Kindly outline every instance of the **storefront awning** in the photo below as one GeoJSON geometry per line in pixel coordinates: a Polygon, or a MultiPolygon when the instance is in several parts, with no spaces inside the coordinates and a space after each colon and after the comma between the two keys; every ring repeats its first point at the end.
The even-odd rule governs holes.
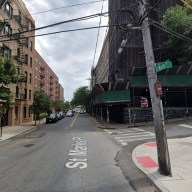
{"type": "Polygon", "coordinates": [[[115,90],[113,91],[105,91],[95,96],[92,103],[93,105],[102,104],[114,104],[125,103],[129,102],[131,98],[130,97],[130,91],[124,90],[115,90]]]}

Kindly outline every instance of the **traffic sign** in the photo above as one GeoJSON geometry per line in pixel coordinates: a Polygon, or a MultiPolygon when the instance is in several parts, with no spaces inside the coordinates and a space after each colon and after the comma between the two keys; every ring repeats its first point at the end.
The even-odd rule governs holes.
{"type": "Polygon", "coordinates": [[[162,71],[163,70],[168,68],[172,68],[172,61],[166,60],[167,61],[155,63],[155,71],[158,72],[162,71]]]}

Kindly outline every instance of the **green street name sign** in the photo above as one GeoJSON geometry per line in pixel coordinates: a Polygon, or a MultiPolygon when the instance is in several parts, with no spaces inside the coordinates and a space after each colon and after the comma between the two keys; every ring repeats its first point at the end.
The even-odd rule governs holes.
{"type": "Polygon", "coordinates": [[[155,72],[159,72],[163,70],[168,68],[172,68],[172,61],[167,60],[167,61],[155,63],[155,67],[153,68],[155,68],[155,72]]]}

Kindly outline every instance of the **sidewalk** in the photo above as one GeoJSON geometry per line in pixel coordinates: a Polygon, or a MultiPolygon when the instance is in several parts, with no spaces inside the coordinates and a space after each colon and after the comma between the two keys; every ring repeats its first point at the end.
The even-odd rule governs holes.
{"type": "Polygon", "coordinates": [[[169,139],[168,142],[169,151],[172,171],[172,177],[166,176],[159,174],[158,169],[157,151],[156,146],[156,142],[146,143],[139,146],[134,149],[132,156],[134,161],[138,168],[142,170],[153,182],[161,191],[170,192],[188,192],[192,191],[192,154],[192,147],[191,149],[192,143],[192,137],[188,137],[184,138],[174,139],[169,139]]]}
{"type": "Polygon", "coordinates": [[[7,126],[3,127],[2,132],[2,137],[0,137],[0,142],[8,139],[14,136],[21,134],[37,127],[42,124],[44,124],[46,119],[42,119],[39,123],[39,121],[37,121],[35,126],[35,121],[34,121],[30,123],[24,124],[17,126],[7,126]]]}
{"type": "MultiPolygon", "coordinates": [[[[172,175],[171,177],[162,175],[158,172],[158,168],[157,149],[156,142],[145,143],[136,147],[133,151],[132,156],[134,162],[139,169],[143,171],[148,178],[163,192],[191,192],[192,190],[192,137],[186,137],[184,138],[168,139],[168,145],[171,165],[172,175]]],[[[121,124],[111,123],[107,126],[106,121],[104,125],[98,124],[98,128],[106,129],[110,128],[121,129],[127,129],[131,126],[121,124]]],[[[171,123],[178,123],[187,122],[188,124],[192,124],[191,120],[187,119],[172,119],[174,120],[169,120],[168,124],[171,123]]],[[[135,126],[154,126],[150,123],[146,124],[142,123],[139,123],[135,126]]]]}

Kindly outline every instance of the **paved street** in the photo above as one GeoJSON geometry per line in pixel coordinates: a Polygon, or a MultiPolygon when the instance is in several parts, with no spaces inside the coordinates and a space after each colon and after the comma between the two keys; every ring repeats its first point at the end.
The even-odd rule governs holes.
{"type": "Polygon", "coordinates": [[[121,147],[106,136],[104,131],[96,128],[88,115],[80,115],[74,118],[69,117],[62,120],[55,124],[44,124],[34,131],[22,134],[0,143],[0,191],[5,192],[32,192],[36,191],[65,192],[88,192],[92,191],[107,192],[123,192],[127,191],[132,192],[133,190],[127,179],[125,179],[119,167],[115,165],[116,163],[114,159],[121,147]]]}
{"type": "Polygon", "coordinates": [[[0,191],[6,192],[39,191],[67,192],[74,191],[120,191],[157,192],[158,190],[155,185],[164,191],[168,191],[165,186],[174,191],[177,183],[177,176],[180,175],[180,187],[185,185],[184,190],[190,187],[190,173],[186,178],[186,173],[185,168],[191,169],[187,163],[181,167],[178,165],[191,160],[190,155],[185,154],[186,150],[186,144],[191,142],[191,138],[187,136],[192,135],[192,131],[191,120],[177,121],[168,123],[166,126],[168,138],[182,138],[184,139],[169,140],[171,157],[177,157],[180,149],[183,155],[179,158],[171,158],[173,167],[173,178],[169,179],[158,174],[157,159],[155,145],[155,136],[153,126],[149,125],[145,126],[128,128],[126,125],[115,124],[116,129],[98,129],[96,122],[87,114],[80,114],[74,117],[68,117],[54,124],[44,124],[44,120],[37,128],[33,125],[25,125],[11,128],[11,127],[4,128],[2,142],[0,142],[0,191]],[[152,163],[146,162],[146,158],[152,163]],[[20,134],[22,131],[23,129],[24,133],[20,134]],[[153,181],[152,183],[149,178],[153,181]]]}

